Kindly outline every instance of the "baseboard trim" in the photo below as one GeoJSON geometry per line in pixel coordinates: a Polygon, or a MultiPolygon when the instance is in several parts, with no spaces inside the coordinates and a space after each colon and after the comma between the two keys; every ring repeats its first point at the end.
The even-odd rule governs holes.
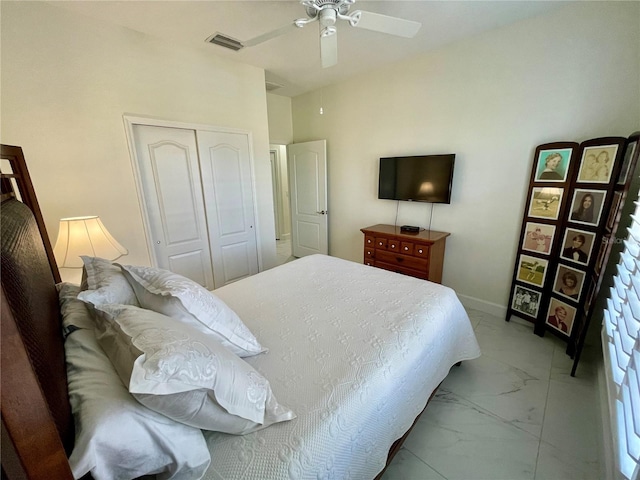
{"type": "Polygon", "coordinates": [[[488,314],[499,317],[505,318],[507,313],[507,306],[497,304],[466,295],[458,294],[457,295],[461,302],[465,307],[481,311],[488,314]]]}

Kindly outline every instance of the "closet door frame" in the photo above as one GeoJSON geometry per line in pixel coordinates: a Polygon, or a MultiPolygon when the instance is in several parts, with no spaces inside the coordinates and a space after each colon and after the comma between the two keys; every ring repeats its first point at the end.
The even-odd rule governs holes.
{"type": "Polygon", "coordinates": [[[124,114],[123,119],[132,168],[136,185],[137,194],[140,207],[148,253],[152,266],[157,267],[158,262],[153,245],[153,240],[150,234],[151,228],[147,205],[144,196],[142,178],[139,166],[139,159],[135,148],[134,125],[138,125],[175,128],[198,131],[210,131],[224,133],[231,133],[247,135],[249,152],[249,162],[251,177],[251,187],[253,194],[253,202],[252,206],[254,219],[258,265],[258,270],[263,272],[263,264],[261,240],[261,231],[258,214],[257,196],[253,142],[253,137],[251,131],[203,124],[187,123],[138,115],[124,114]]]}

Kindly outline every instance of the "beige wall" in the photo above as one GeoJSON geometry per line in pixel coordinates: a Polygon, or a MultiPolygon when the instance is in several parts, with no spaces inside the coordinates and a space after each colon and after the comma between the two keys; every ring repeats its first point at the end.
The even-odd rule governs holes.
{"type": "Polygon", "coordinates": [[[507,303],[534,150],[538,144],[561,140],[579,141],[606,135],[627,136],[640,127],[640,2],[586,2],[497,30],[440,49],[436,52],[323,89],[324,116],[318,114],[319,92],[313,92],[292,99],[294,142],[325,138],[328,144],[330,254],[361,262],[363,249],[360,228],[377,223],[395,223],[397,202],[377,199],[378,159],[383,156],[449,153],[457,154],[451,205],[435,205],[431,220],[431,205],[400,202],[398,224],[412,224],[439,230],[451,232],[447,245],[443,283],[454,288],[467,304],[501,314],[507,303]]]}
{"type": "Polygon", "coordinates": [[[123,121],[125,113],[183,122],[235,128],[252,132],[257,195],[259,236],[263,266],[269,269],[275,262],[275,246],[264,70],[219,58],[208,51],[191,51],[133,31],[104,23],[40,2],[2,2],[2,35],[1,39],[2,143],[23,146],[52,241],[56,240],[59,217],[99,214],[111,232],[130,252],[123,262],[146,264],[149,259],[123,121]]]}
{"type": "Polygon", "coordinates": [[[291,109],[291,98],[280,96],[273,94],[267,94],[267,103],[269,130],[269,135],[270,143],[285,145],[292,143],[293,139],[293,129],[291,109]]]}

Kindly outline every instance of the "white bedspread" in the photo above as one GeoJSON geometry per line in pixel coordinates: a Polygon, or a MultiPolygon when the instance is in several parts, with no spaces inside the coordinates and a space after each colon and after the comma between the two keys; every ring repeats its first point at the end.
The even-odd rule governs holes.
{"type": "Polygon", "coordinates": [[[426,404],[431,393],[458,361],[476,358],[480,351],[468,318],[454,291],[447,287],[328,256],[316,255],[303,258],[224,287],[215,291],[240,317],[269,351],[246,360],[269,380],[279,402],[293,409],[297,418],[242,437],[212,432],[205,434],[213,458],[206,479],[373,479],[384,467],[388,451],[393,442],[403,435],[426,404]]]}

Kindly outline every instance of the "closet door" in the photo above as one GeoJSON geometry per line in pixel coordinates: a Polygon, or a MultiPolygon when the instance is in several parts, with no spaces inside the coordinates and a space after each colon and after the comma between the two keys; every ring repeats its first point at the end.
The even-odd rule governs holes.
{"type": "Polygon", "coordinates": [[[250,162],[249,139],[247,134],[197,130],[197,135],[203,190],[213,262],[215,286],[217,288],[258,272],[258,261],[252,175],[250,162]]]}
{"type": "Polygon", "coordinates": [[[133,130],[143,196],[149,222],[148,234],[152,245],[157,266],[190,278],[208,289],[214,289],[214,280],[199,166],[195,130],[139,125],[134,125],[133,130]]]}

